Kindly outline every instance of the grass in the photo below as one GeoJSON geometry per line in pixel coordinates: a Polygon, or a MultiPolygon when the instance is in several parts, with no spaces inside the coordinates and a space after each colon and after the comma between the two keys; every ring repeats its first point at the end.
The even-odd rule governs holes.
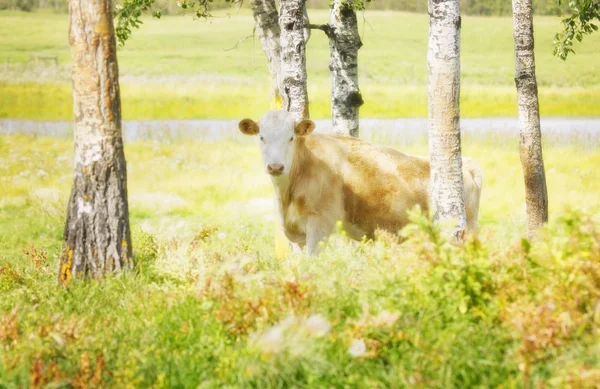
{"type": "MultiPolygon", "coordinates": [[[[230,17],[217,17],[208,21],[193,20],[191,16],[171,16],[160,20],[148,19],[119,53],[124,119],[238,118],[244,116],[260,116],[268,107],[269,80],[259,41],[247,40],[234,50],[224,51],[252,32],[252,18],[244,8],[239,14],[231,11],[230,17]]],[[[68,16],[43,12],[34,13],[0,12],[0,63],[11,61],[0,75],[0,117],[25,118],[40,120],[71,120],[71,97],[68,66],[70,55],[67,39],[68,16]],[[60,67],[27,65],[30,52],[58,55],[60,67]]],[[[426,79],[427,15],[392,12],[366,11],[360,27],[364,46],[360,52],[360,83],[366,103],[361,111],[362,117],[422,117],[427,115],[426,79]]],[[[515,116],[517,112],[513,79],[514,65],[511,17],[485,18],[464,16],[462,27],[462,114],[466,117],[495,116],[515,116]]],[[[600,35],[591,36],[577,47],[577,54],[565,62],[552,57],[552,37],[559,27],[559,18],[535,17],[537,71],[542,115],[575,116],[600,116],[600,65],[594,49],[600,45],[600,35]]],[[[328,117],[330,86],[328,71],[328,46],[325,36],[319,31],[313,31],[308,50],[309,88],[312,116],[316,118],[328,117]]],[[[314,23],[327,22],[327,12],[315,10],[310,14],[314,23]]]]}
{"type": "MultiPolygon", "coordinates": [[[[296,254],[277,262],[273,255],[271,186],[261,169],[257,147],[239,139],[225,142],[137,142],[126,145],[136,272],[85,283],[74,283],[68,291],[57,287],[56,273],[63,219],[71,180],[72,143],[68,140],[18,135],[0,137],[0,337],[0,387],[154,387],[312,388],[317,387],[397,388],[538,387],[595,387],[600,376],[598,303],[600,296],[600,247],[599,154],[574,142],[546,143],[545,154],[550,200],[551,224],[535,242],[522,241],[524,192],[518,156],[511,138],[464,137],[464,154],[477,158],[484,170],[480,241],[457,247],[444,242],[426,220],[416,214],[402,244],[383,234],[377,242],[348,243],[341,234],[334,236],[317,260],[296,254]]],[[[423,155],[428,147],[423,140],[403,150],[423,155]]]]}

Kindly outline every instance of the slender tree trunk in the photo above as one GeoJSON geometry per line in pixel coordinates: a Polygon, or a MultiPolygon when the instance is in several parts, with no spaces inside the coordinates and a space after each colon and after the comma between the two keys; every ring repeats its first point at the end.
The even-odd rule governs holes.
{"type": "Polygon", "coordinates": [[[527,235],[532,236],[536,230],[548,221],[548,198],[543,159],[537,84],[535,70],[532,6],[531,0],[512,0],[513,10],[514,34],[516,63],[516,74],[515,81],[517,90],[520,127],[520,156],[524,177],[526,195],[527,235]]]}
{"type": "Polygon", "coordinates": [[[331,100],[333,129],[335,133],[359,137],[359,108],[363,103],[358,82],[358,51],[362,45],[358,32],[358,28],[356,14],[350,5],[342,0],[335,0],[331,9],[328,33],[330,49],[330,66],[332,82],[331,100]]]}
{"type": "Polygon", "coordinates": [[[280,13],[279,22],[281,30],[281,67],[282,75],[281,90],[283,102],[283,108],[294,114],[296,120],[304,119],[309,117],[309,104],[307,90],[306,53],[306,42],[309,36],[304,24],[308,24],[306,20],[305,0],[280,0],[280,13]]]}
{"type": "Polygon", "coordinates": [[[281,104],[280,83],[281,85],[281,48],[280,37],[279,14],[274,0],[251,0],[250,4],[251,6],[255,22],[255,27],[259,37],[263,51],[267,59],[272,84],[271,99],[272,108],[279,108],[281,104]]]}
{"type": "Polygon", "coordinates": [[[111,0],[69,0],[70,25],[69,34],[73,63],[72,67],[75,151],[74,166],[74,180],[68,206],[68,213],[63,239],[63,251],[60,258],[59,280],[66,285],[72,277],[99,277],[104,273],[126,269],[132,266],[132,254],[128,213],[126,168],[121,131],[121,114],[118,72],[111,0]]]}
{"type": "Polygon", "coordinates": [[[452,233],[455,238],[462,239],[466,226],[466,218],[462,169],[459,97],[460,93],[460,13],[459,0],[428,0],[430,20],[428,52],[429,147],[431,158],[431,204],[434,222],[451,222],[456,223],[452,233]]]}

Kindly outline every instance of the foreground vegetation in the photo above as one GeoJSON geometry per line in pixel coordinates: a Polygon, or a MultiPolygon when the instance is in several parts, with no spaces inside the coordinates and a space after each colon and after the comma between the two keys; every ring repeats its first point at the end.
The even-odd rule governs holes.
{"type": "MultiPolygon", "coordinates": [[[[229,51],[239,40],[252,33],[253,21],[247,10],[228,10],[230,17],[223,17],[225,10],[209,21],[193,20],[191,16],[171,16],[157,20],[149,18],[119,52],[124,119],[142,119],[236,118],[261,115],[269,105],[269,80],[264,58],[258,40],[248,39],[229,51]]],[[[45,12],[29,13],[3,11],[0,17],[0,117],[46,120],[71,120],[70,55],[67,38],[68,19],[63,15],[45,12]],[[58,56],[58,68],[47,61],[37,65],[29,61],[31,53],[58,56]]],[[[359,52],[361,89],[366,102],[361,111],[362,117],[423,117],[427,115],[426,77],[427,15],[385,11],[367,11],[361,19],[360,31],[365,46],[359,52]]],[[[462,26],[462,88],[461,113],[464,117],[516,116],[512,22],[510,17],[480,17],[464,16],[462,26]]],[[[542,115],[600,115],[600,78],[597,48],[600,44],[600,34],[592,35],[575,48],[578,53],[565,62],[552,57],[552,38],[560,28],[559,18],[539,16],[535,21],[537,71],[542,115]]],[[[328,118],[330,89],[328,62],[328,44],[322,31],[313,31],[308,47],[309,88],[312,117],[328,118]]],[[[310,10],[313,23],[325,23],[329,19],[325,10],[310,10]]]]}
{"type": "MultiPolygon", "coordinates": [[[[243,138],[226,142],[140,142],[126,145],[136,271],[87,283],[76,283],[68,290],[57,288],[56,269],[66,200],[71,182],[72,143],[68,140],[7,135],[0,140],[0,387],[224,387],[419,387],[426,388],[505,387],[595,387],[600,379],[600,219],[598,167],[600,154],[576,144],[548,144],[545,150],[552,222],[535,243],[523,240],[523,187],[514,138],[465,139],[465,153],[478,159],[485,170],[480,239],[458,247],[444,242],[424,218],[415,213],[415,224],[402,233],[407,239],[400,244],[392,236],[384,235],[376,242],[348,243],[341,232],[333,237],[317,260],[297,254],[280,261],[273,258],[271,185],[260,169],[258,149],[243,138]]],[[[427,147],[424,141],[403,150],[423,154],[427,147]]]]}

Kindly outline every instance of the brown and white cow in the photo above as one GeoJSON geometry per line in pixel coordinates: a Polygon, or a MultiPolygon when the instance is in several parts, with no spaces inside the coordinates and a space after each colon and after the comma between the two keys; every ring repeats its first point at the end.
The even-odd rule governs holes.
{"type": "MultiPolygon", "coordinates": [[[[286,236],[293,242],[307,247],[309,254],[314,255],[318,249],[318,243],[328,237],[334,229],[337,221],[342,221],[344,229],[351,238],[359,240],[364,236],[373,237],[376,228],[395,233],[409,222],[407,211],[418,205],[426,213],[429,209],[429,192],[430,166],[428,158],[407,155],[391,148],[373,145],[358,139],[336,135],[312,134],[316,124],[309,120],[303,120],[297,123],[289,113],[284,111],[268,111],[259,123],[247,118],[239,122],[239,128],[245,135],[258,135],[265,172],[271,175],[286,236]]],[[[473,160],[463,157],[463,173],[467,226],[470,231],[477,231],[479,203],[482,183],[481,170],[473,160]]]]}

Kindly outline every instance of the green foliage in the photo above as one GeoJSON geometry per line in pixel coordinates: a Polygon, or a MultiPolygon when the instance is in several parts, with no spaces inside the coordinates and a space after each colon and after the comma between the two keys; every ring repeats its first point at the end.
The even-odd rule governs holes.
{"type": "MultiPolygon", "coordinates": [[[[116,6],[117,11],[115,16],[117,20],[117,25],[115,29],[115,34],[120,45],[124,45],[126,41],[132,34],[132,28],[139,28],[142,23],[141,16],[149,10],[153,18],[160,19],[163,12],[160,6],[156,6],[156,0],[124,0],[116,6]]],[[[211,17],[210,8],[215,0],[178,0],[176,3],[181,10],[191,10],[196,18],[201,19],[207,19],[211,17]]],[[[241,3],[243,0],[221,0],[226,4],[232,5],[236,3],[241,3]]]]}
{"type": "MultiPolygon", "coordinates": [[[[585,141],[570,146],[546,141],[545,154],[552,221],[536,241],[523,240],[523,181],[514,136],[464,137],[463,153],[478,160],[485,171],[480,238],[458,247],[444,240],[437,229],[417,212],[410,216],[414,224],[403,232],[403,242],[389,234],[380,234],[376,242],[348,243],[341,230],[330,240],[317,260],[296,254],[277,262],[273,256],[272,186],[268,177],[261,171],[257,146],[240,137],[237,141],[179,141],[168,140],[127,143],[129,200],[136,271],[74,286],[69,291],[57,287],[56,262],[72,176],[72,140],[17,135],[0,137],[0,354],[0,386],[7,387],[179,387],[379,387],[523,387],[593,387],[600,373],[598,300],[600,296],[600,203],[597,195],[600,185],[595,174],[600,154],[582,149],[585,141]],[[572,211],[568,207],[586,205],[585,211],[572,211]]],[[[426,138],[401,150],[413,154],[427,153],[426,138]]]]}
{"type": "MultiPolygon", "coordinates": [[[[115,6],[116,10],[115,15],[117,22],[115,29],[116,38],[120,45],[124,45],[125,41],[131,36],[132,28],[138,28],[143,23],[141,19],[142,13],[151,9],[151,8],[156,0],[125,0],[115,6]]],[[[151,12],[153,17],[160,18],[161,14],[160,11],[155,9],[151,12]]]]}
{"type": "Polygon", "coordinates": [[[555,35],[553,54],[565,61],[570,53],[575,53],[573,48],[574,40],[582,42],[584,35],[588,35],[598,30],[598,25],[593,23],[600,22],[600,0],[570,0],[568,3],[570,15],[562,20],[563,30],[555,35]]]}
{"type": "Polygon", "coordinates": [[[0,384],[30,386],[34,382],[95,386],[195,387],[200,384],[251,387],[380,387],[421,385],[447,388],[515,386],[519,382],[563,387],[575,377],[591,385],[600,367],[594,356],[599,323],[595,317],[595,307],[600,291],[594,280],[600,268],[598,225],[584,215],[576,214],[583,224],[557,224],[527,253],[512,245],[507,253],[489,241],[457,247],[430,236],[431,227],[424,220],[404,235],[409,239],[400,245],[390,239],[350,246],[337,236],[316,262],[302,256],[291,257],[278,264],[267,256],[269,242],[264,234],[247,242],[260,250],[255,254],[233,246],[216,248],[213,240],[185,257],[190,270],[179,277],[160,268],[188,249],[185,239],[163,242],[164,251],[155,263],[154,276],[128,274],[73,286],[68,292],[55,287],[54,265],[34,272],[27,262],[12,271],[22,280],[15,284],[13,275],[0,274],[0,284],[6,297],[1,305],[0,336],[5,357],[0,361],[0,384]],[[568,252],[562,242],[569,238],[568,252]],[[589,374],[577,375],[582,368],[589,374]]]}
{"type": "Polygon", "coordinates": [[[34,0],[0,0],[0,10],[8,9],[21,10],[19,11],[31,12],[36,8],[37,4],[34,0]]]}

